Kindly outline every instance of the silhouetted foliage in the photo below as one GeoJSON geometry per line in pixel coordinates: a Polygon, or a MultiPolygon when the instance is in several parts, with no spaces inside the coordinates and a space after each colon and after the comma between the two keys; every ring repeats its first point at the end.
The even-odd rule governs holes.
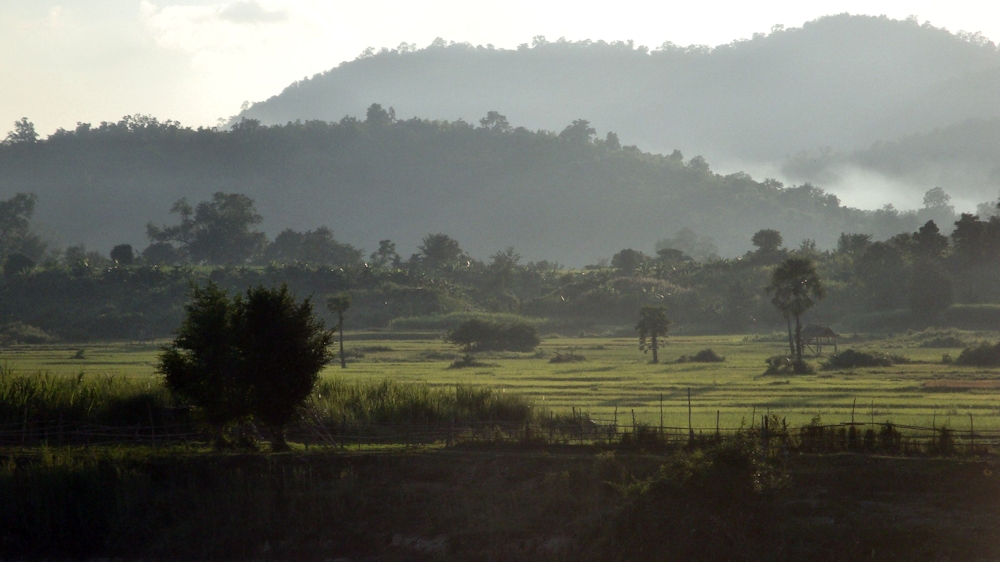
{"type": "Polygon", "coordinates": [[[158,227],[151,223],[147,224],[147,235],[152,243],[174,243],[179,245],[179,250],[194,263],[221,264],[246,264],[263,250],[266,243],[266,234],[253,229],[264,219],[255,211],[254,201],[244,194],[216,192],[210,201],[201,202],[194,208],[183,198],[175,203],[170,212],[180,215],[180,224],[158,227]]]}
{"type": "Polygon", "coordinates": [[[174,341],[166,347],[160,357],[157,371],[164,375],[164,384],[179,396],[201,409],[207,421],[218,428],[243,419],[256,419],[276,429],[276,448],[284,447],[284,428],[315,385],[319,372],[331,357],[332,336],[315,317],[309,300],[298,303],[285,286],[270,290],[260,286],[246,290],[246,294],[230,297],[220,286],[210,283],[203,287],[193,287],[185,318],[174,341]]]}
{"type": "Polygon", "coordinates": [[[126,266],[133,264],[135,258],[133,248],[130,244],[120,244],[111,249],[110,256],[112,261],[118,264],[126,266]]]}
{"type": "Polygon", "coordinates": [[[27,273],[35,266],[35,262],[28,257],[20,253],[13,253],[6,256],[3,263],[3,274],[6,278],[10,278],[27,273]]]}

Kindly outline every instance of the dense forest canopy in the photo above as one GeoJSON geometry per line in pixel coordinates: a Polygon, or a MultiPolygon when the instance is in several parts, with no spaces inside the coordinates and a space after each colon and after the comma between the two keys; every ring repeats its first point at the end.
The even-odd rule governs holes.
{"type": "MultiPolygon", "coordinates": [[[[842,206],[837,198],[812,185],[786,186],[774,180],[757,181],[745,174],[716,175],[703,157],[685,158],[680,151],[658,156],[624,145],[614,132],[597,133],[586,120],[576,119],[557,132],[513,127],[504,115],[490,110],[476,125],[462,121],[397,120],[390,109],[372,103],[363,120],[347,117],[335,123],[311,121],[268,127],[248,118],[227,131],[189,128],[143,116],[128,117],[116,123],[81,124],[73,131],[60,130],[46,139],[9,140],[0,146],[0,196],[31,192],[35,223],[59,245],[83,245],[102,253],[121,243],[142,249],[150,242],[165,242],[206,232],[185,229],[183,222],[200,213],[221,213],[223,207],[191,206],[218,193],[239,193],[254,201],[261,235],[241,242],[262,249],[262,235],[292,246],[304,243],[281,230],[331,237],[371,253],[380,240],[395,240],[403,257],[415,252],[418,241],[429,232],[445,232],[457,238],[472,255],[481,256],[512,246],[530,260],[555,260],[574,267],[593,262],[629,247],[652,253],[657,242],[686,232],[713,249],[693,254],[736,256],[746,251],[753,232],[778,225],[789,241],[814,240],[820,249],[832,247],[841,232],[863,232],[881,240],[934,218],[947,230],[955,215],[948,205],[931,202],[918,212],[901,213],[890,207],[872,213],[842,206]],[[181,215],[181,225],[168,226],[172,210],[181,215]]],[[[203,254],[214,249],[196,241],[186,250],[203,254]]],[[[273,258],[281,262],[280,246],[271,249],[273,258]]]]}
{"type": "MultiPolygon", "coordinates": [[[[675,148],[704,156],[730,170],[745,169],[745,162],[779,163],[800,152],[860,150],[872,144],[949,127],[971,118],[988,119],[1000,116],[1000,54],[994,44],[977,34],[950,31],[915,21],[843,14],[817,19],[798,28],[780,28],[717,47],[662,45],[651,49],[628,42],[546,40],[543,36],[514,50],[437,41],[422,50],[405,43],[394,49],[368,50],[357,59],[289,86],[280,94],[251,106],[239,115],[271,124],[310,119],[337,120],[346,114],[358,115],[372,100],[394,107],[400,118],[464,119],[473,122],[490,110],[501,109],[514,123],[557,131],[574,119],[587,118],[599,130],[613,130],[644,149],[667,153],[675,148]]],[[[909,183],[919,194],[936,185],[965,190],[965,185],[942,184],[917,176],[909,183]]],[[[962,160],[948,160],[949,169],[961,166],[962,160]]],[[[800,175],[800,181],[817,181],[819,177],[800,175]]]]}

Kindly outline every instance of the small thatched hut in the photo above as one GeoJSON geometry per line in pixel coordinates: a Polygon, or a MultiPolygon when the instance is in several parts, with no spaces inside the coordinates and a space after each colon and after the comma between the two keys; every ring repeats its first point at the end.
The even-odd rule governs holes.
{"type": "Polygon", "coordinates": [[[803,346],[807,348],[816,355],[822,355],[823,345],[834,346],[834,353],[837,353],[837,339],[840,336],[829,327],[815,324],[811,324],[802,328],[801,334],[803,346]]]}

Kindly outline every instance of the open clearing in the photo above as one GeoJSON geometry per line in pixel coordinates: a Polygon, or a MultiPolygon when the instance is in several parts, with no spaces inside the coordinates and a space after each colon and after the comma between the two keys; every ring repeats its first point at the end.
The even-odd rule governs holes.
{"type": "MultiPolygon", "coordinates": [[[[818,414],[827,423],[850,421],[853,408],[855,420],[927,426],[949,425],[956,429],[967,429],[972,414],[976,429],[1000,429],[1000,369],[970,368],[941,363],[943,353],[956,358],[961,349],[911,347],[906,337],[876,339],[856,336],[838,347],[900,354],[913,362],[887,367],[818,371],[811,375],[764,375],[764,358],[787,351],[782,336],[671,336],[660,352],[662,364],[649,364],[650,356],[639,352],[636,338],[545,338],[537,353],[486,353],[478,358],[485,366],[457,369],[447,368],[462,353],[433,333],[348,333],[346,349],[351,356],[346,371],[333,364],[324,371],[323,377],[338,377],[346,381],[390,379],[403,382],[424,382],[436,387],[460,384],[488,386],[529,396],[540,406],[559,413],[575,408],[600,421],[611,421],[616,410],[620,423],[630,423],[633,412],[638,421],[659,425],[662,398],[663,424],[668,427],[687,427],[687,393],[690,388],[694,427],[715,428],[717,412],[721,427],[734,428],[765,412],[785,417],[793,426],[807,423],[818,414]],[[708,347],[726,358],[722,363],[673,363],[680,355],[692,355],[708,347]],[[549,363],[556,353],[584,355],[585,362],[549,363]]],[[[81,345],[21,346],[0,350],[0,363],[17,371],[72,375],[83,373],[133,377],[154,377],[158,346],[100,343],[81,345]]],[[[968,334],[968,340],[996,338],[991,334],[968,334]]]]}

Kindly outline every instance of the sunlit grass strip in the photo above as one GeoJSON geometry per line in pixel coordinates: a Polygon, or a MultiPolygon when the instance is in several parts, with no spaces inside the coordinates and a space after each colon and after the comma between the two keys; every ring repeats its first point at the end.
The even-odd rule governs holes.
{"type": "Polygon", "coordinates": [[[3,365],[0,369],[0,425],[22,424],[28,422],[91,423],[109,425],[151,424],[152,416],[173,404],[169,393],[156,378],[90,374],[80,373],[76,376],[56,375],[44,372],[22,372],[3,365]]]}
{"type": "Polygon", "coordinates": [[[487,387],[464,385],[433,387],[425,383],[406,383],[389,380],[348,382],[340,379],[327,379],[319,383],[310,400],[310,405],[325,422],[339,423],[343,420],[354,423],[393,424],[412,424],[445,423],[465,420],[522,423],[531,419],[533,410],[533,401],[523,395],[487,387]]]}

